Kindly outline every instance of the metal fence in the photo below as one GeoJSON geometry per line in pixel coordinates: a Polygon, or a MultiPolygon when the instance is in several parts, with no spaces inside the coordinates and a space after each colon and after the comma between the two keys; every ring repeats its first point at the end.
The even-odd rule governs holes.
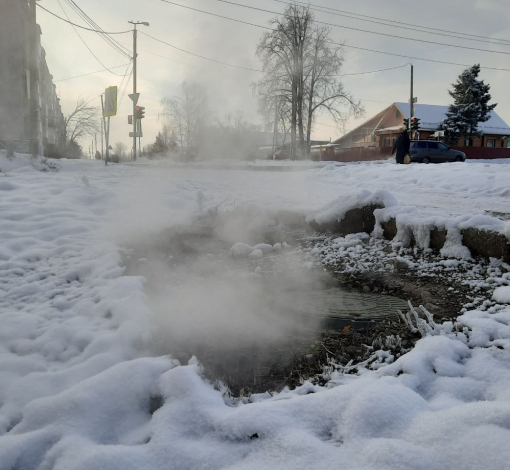
{"type": "Polygon", "coordinates": [[[8,155],[11,155],[15,153],[26,154],[30,154],[30,140],[12,140],[0,139],[0,150],[6,150],[8,155]]]}

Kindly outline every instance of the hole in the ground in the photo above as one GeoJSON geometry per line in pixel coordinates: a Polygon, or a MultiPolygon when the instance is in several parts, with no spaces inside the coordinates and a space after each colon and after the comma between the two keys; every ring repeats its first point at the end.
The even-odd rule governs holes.
{"type": "MultiPolygon", "coordinates": [[[[309,254],[299,243],[284,232],[264,229],[244,230],[241,217],[232,215],[173,229],[129,243],[126,259],[128,274],[146,276],[146,290],[154,315],[155,354],[170,354],[184,363],[192,356],[198,357],[210,375],[225,382],[235,395],[279,389],[287,385],[295,385],[319,371],[319,363],[312,364],[324,345],[323,331],[328,328],[333,336],[360,336],[357,332],[395,314],[398,309],[406,309],[405,301],[388,296],[362,293],[346,289],[309,254]],[[233,255],[230,248],[240,240],[261,251],[255,253],[246,248],[233,255]]],[[[360,346],[344,353],[362,359],[363,353],[360,346]]]]}

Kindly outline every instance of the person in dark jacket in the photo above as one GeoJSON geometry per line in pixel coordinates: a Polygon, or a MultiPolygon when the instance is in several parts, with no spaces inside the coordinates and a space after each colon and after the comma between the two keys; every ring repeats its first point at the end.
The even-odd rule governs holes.
{"type": "Polygon", "coordinates": [[[396,153],[396,164],[403,164],[405,156],[409,154],[411,141],[410,140],[409,135],[405,126],[402,126],[402,131],[396,140],[392,150],[392,155],[396,153]]]}

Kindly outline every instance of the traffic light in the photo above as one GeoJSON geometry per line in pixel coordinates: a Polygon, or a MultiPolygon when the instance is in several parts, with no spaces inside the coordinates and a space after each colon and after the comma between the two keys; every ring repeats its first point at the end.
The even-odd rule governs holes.
{"type": "Polygon", "coordinates": [[[418,131],[420,128],[420,119],[415,117],[411,119],[411,129],[414,131],[418,131]]]}
{"type": "Polygon", "coordinates": [[[145,116],[145,107],[140,106],[136,106],[134,115],[135,119],[139,120],[144,118],[145,116]]]}
{"type": "Polygon", "coordinates": [[[133,115],[128,115],[128,124],[131,125],[133,124],[133,115]]]}

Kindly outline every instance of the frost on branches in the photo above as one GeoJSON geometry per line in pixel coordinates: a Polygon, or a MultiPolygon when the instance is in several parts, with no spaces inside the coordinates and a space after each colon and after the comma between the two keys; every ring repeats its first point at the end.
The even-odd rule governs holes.
{"type": "Polygon", "coordinates": [[[457,79],[457,83],[453,84],[453,90],[448,92],[454,100],[454,104],[450,105],[445,119],[439,126],[439,130],[444,130],[447,143],[454,145],[463,137],[472,145],[471,138],[482,135],[478,129],[478,123],[489,121],[491,112],[498,104],[488,104],[491,99],[490,91],[490,85],[485,84],[483,80],[478,80],[478,76],[480,72],[480,65],[476,64],[470,68],[465,70],[457,79]]]}

